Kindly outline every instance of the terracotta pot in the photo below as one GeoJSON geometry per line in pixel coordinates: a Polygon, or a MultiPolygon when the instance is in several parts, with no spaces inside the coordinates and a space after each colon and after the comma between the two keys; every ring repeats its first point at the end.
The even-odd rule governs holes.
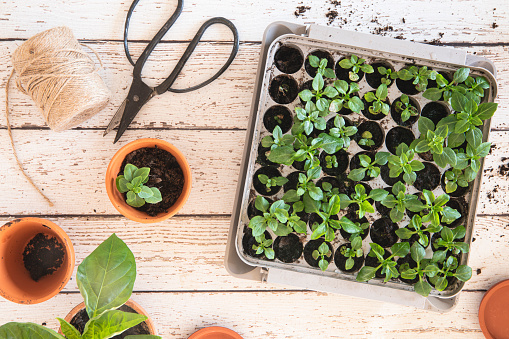
{"type": "Polygon", "coordinates": [[[47,300],[56,295],[67,283],[72,275],[75,263],[75,256],[73,246],[67,234],[58,226],[52,222],[44,219],[28,217],[28,218],[17,219],[7,223],[0,228],[0,295],[11,301],[22,304],[36,304],[47,300]],[[24,266],[22,254],[29,241],[38,233],[42,233],[56,237],[64,246],[65,250],[65,257],[61,266],[54,272],[50,275],[44,276],[36,282],[31,278],[29,273],[24,266]]]}
{"type": "Polygon", "coordinates": [[[106,172],[106,188],[108,196],[114,207],[122,214],[131,220],[143,223],[153,223],[162,221],[169,218],[175,214],[183,207],[189,196],[191,188],[191,183],[192,179],[189,165],[183,154],[173,145],[163,140],[147,138],[136,140],[122,147],[112,158],[106,172]],[[143,212],[136,209],[130,206],[126,203],[122,194],[117,190],[115,180],[119,173],[123,161],[126,156],[133,151],[142,148],[153,148],[156,146],[159,148],[167,151],[175,157],[182,170],[184,177],[184,186],[181,194],[177,202],[164,213],[160,213],[156,216],[152,217],[143,212]]]}
{"type": "Polygon", "coordinates": [[[233,331],[227,328],[215,326],[211,327],[204,328],[198,331],[191,335],[188,339],[244,339],[240,335],[233,331]]]}
{"type": "MultiPolygon", "coordinates": [[[[128,306],[133,309],[136,313],[141,314],[147,316],[147,320],[144,321],[147,325],[149,329],[151,335],[155,335],[156,333],[155,328],[151,319],[147,312],[138,304],[131,299],[129,299],[124,305],[128,306]]],[[[82,302],[71,310],[66,316],[64,319],[65,320],[69,323],[79,311],[85,308],[85,306],[84,302],[82,302]]],[[[60,328],[58,332],[58,333],[62,335],[63,335],[60,328]]]]}
{"type": "Polygon", "coordinates": [[[505,280],[495,285],[487,291],[479,307],[479,321],[482,332],[487,339],[507,338],[509,331],[509,280],[505,280]]]}

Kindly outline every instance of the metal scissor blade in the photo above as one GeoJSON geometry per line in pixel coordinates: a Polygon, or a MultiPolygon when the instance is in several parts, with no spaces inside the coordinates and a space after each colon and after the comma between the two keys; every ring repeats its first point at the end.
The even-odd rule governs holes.
{"type": "Polygon", "coordinates": [[[103,138],[105,136],[115,128],[119,126],[122,117],[128,100],[127,97],[120,106],[113,117],[105,130],[103,134],[103,138]]]}

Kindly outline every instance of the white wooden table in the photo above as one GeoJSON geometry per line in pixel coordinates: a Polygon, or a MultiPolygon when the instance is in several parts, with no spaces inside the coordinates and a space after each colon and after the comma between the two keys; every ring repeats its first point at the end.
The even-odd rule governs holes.
{"type": "MultiPolygon", "coordinates": [[[[124,98],[131,81],[132,68],[125,57],[121,41],[124,21],[130,1],[95,0],[81,1],[1,0],[0,8],[0,85],[4,86],[11,68],[10,55],[24,40],[43,30],[60,25],[69,26],[78,38],[98,51],[105,65],[102,75],[114,94],[108,107],[77,129],[57,133],[48,129],[30,98],[13,89],[11,95],[13,133],[20,158],[30,174],[56,204],[51,209],[21,176],[11,153],[4,118],[0,118],[0,193],[0,223],[22,216],[39,216],[54,221],[68,233],[75,247],[77,264],[113,231],[127,242],[137,258],[138,275],[133,296],[151,315],[160,334],[165,338],[185,338],[198,329],[213,325],[229,327],[246,338],[340,338],[351,337],[396,338],[417,337],[482,338],[477,317],[478,306],[485,291],[494,284],[509,277],[509,176],[498,173],[501,165],[509,163],[509,19],[509,3],[505,0],[456,0],[452,1],[372,0],[343,1],[337,5],[321,0],[311,0],[304,2],[259,0],[185,1],[183,14],[153,54],[144,75],[153,84],[167,76],[201,23],[212,16],[224,16],[232,20],[239,29],[241,40],[240,51],[232,66],[213,84],[190,94],[164,94],[152,99],[136,118],[118,144],[111,144],[113,136],[102,137],[103,130],[124,98]],[[456,310],[442,315],[401,306],[337,295],[305,291],[233,278],[224,269],[223,260],[263,31],[269,23],[279,20],[327,25],[332,10],[339,15],[330,21],[331,26],[424,42],[438,39],[441,44],[488,57],[494,61],[498,69],[499,109],[492,121],[492,152],[487,158],[470,259],[474,274],[462,293],[456,310]],[[166,222],[150,225],[134,223],[119,215],[107,199],[103,175],[111,157],[123,144],[142,137],[162,138],[176,145],[188,158],[193,174],[193,188],[188,202],[180,213],[166,222]],[[310,7],[297,17],[294,13],[298,6],[310,7]]],[[[0,324],[10,321],[32,321],[57,329],[56,316],[62,317],[81,300],[74,276],[62,292],[43,304],[27,306],[0,300],[0,324]]],[[[214,72],[228,58],[231,35],[226,28],[213,27],[175,85],[179,87],[196,83],[214,72]]],[[[131,29],[131,51],[136,57],[176,7],[176,1],[142,0],[133,17],[131,29]]],[[[1,90],[0,103],[6,100],[1,90]]]]}

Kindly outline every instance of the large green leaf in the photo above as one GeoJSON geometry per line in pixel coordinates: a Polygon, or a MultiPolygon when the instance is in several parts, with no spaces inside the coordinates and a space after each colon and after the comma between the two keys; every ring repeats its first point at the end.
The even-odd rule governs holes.
{"type": "Polygon", "coordinates": [[[67,339],[81,339],[82,337],[78,330],[72,325],[65,320],[61,318],[57,318],[60,324],[61,332],[64,334],[67,339]]]}
{"type": "Polygon", "coordinates": [[[135,326],[147,319],[147,317],[143,315],[135,313],[125,312],[117,310],[110,310],[91,320],[86,324],[82,338],[85,339],[107,339],[119,334],[130,328],[135,326]]]}
{"type": "Polygon", "coordinates": [[[90,319],[99,315],[108,310],[115,309],[121,306],[130,298],[135,280],[136,276],[136,265],[134,255],[124,242],[113,233],[109,238],[97,247],[79,266],[77,272],[77,281],[78,287],[85,301],[86,309],[90,319]]]}
{"type": "Polygon", "coordinates": [[[0,326],[0,338],[5,339],[64,339],[64,337],[52,330],[40,325],[33,323],[28,323],[10,322],[0,326]]]}

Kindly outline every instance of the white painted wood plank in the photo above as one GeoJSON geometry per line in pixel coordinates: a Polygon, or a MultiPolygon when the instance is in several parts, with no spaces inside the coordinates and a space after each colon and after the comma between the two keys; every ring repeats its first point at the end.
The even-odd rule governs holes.
{"type": "MultiPolygon", "coordinates": [[[[209,326],[222,326],[234,330],[244,338],[294,338],[298,339],[329,338],[446,338],[458,339],[483,338],[478,322],[477,309],[484,293],[480,292],[462,293],[457,306],[452,312],[442,314],[391,304],[337,295],[312,292],[288,292],[270,293],[266,292],[246,293],[137,293],[132,296],[151,316],[159,335],[166,339],[173,338],[186,338],[197,330],[209,326]]],[[[18,305],[0,299],[0,323],[11,321],[29,321],[46,324],[49,328],[58,329],[58,324],[54,317],[62,317],[83,299],[79,294],[61,294],[48,301],[37,305],[18,305]]]]}
{"type": "MultiPolygon", "coordinates": [[[[365,32],[371,32],[390,26],[388,30],[381,33],[391,36],[401,36],[418,41],[438,39],[443,33],[442,42],[507,42],[509,34],[507,18],[509,9],[505,0],[421,1],[391,0],[382,2],[366,0],[337,2],[333,6],[332,1],[310,0],[303,2],[284,0],[275,2],[268,0],[247,2],[238,0],[218,3],[211,1],[184,1],[184,12],[165,38],[169,40],[190,40],[201,24],[208,18],[216,16],[223,16],[231,19],[238,28],[242,41],[260,41],[267,25],[275,21],[288,21],[304,24],[311,23],[325,25],[330,22],[332,27],[338,27],[365,32]],[[310,7],[297,19],[294,14],[298,6],[310,7]],[[337,18],[330,21],[326,13],[337,11],[337,18]]],[[[3,27],[0,34],[0,38],[28,38],[41,31],[59,25],[66,25],[72,28],[79,39],[122,39],[124,20],[131,1],[124,2],[95,0],[89,1],[60,1],[49,4],[42,0],[35,0],[28,3],[3,0],[1,4],[0,20],[3,27]]],[[[148,0],[140,3],[132,21],[132,38],[150,40],[170,15],[176,6],[177,1],[148,0]]],[[[226,29],[208,37],[214,39],[230,39],[226,29]]]]}

